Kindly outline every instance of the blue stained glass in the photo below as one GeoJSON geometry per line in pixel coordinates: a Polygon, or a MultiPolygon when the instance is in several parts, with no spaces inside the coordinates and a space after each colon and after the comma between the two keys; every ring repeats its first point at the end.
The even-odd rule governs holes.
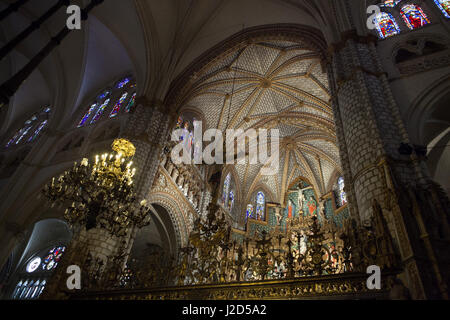
{"type": "Polygon", "coordinates": [[[9,140],[10,141],[6,144],[5,148],[11,147],[9,146],[14,143],[19,136],[20,135],[22,134],[23,130],[25,130],[25,128],[24,128],[20,130],[9,140]]]}
{"type": "Polygon", "coordinates": [[[24,128],[20,136],[15,143],[16,145],[19,144],[22,139],[27,135],[31,128],[31,126],[24,128]]]}
{"type": "Polygon", "coordinates": [[[92,124],[98,121],[102,115],[105,109],[109,103],[110,101],[110,99],[107,99],[99,108],[93,119],[92,119],[90,123],[92,124]]]}
{"type": "Polygon", "coordinates": [[[434,1],[438,7],[444,15],[446,18],[450,18],[450,0],[434,0],[434,1]]]}
{"type": "Polygon", "coordinates": [[[413,30],[414,29],[421,27],[430,23],[430,21],[420,7],[412,4],[411,5],[407,5],[403,6],[400,12],[403,19],[409,28],[413,30]]]}
{"type": "Polygon", "coordinates": [[[224,181],[223,187],[222,202],[224,205],[225,207],[227,204],[227,198],[229,190],[229,188],[231,180],[231,176],[232,175],[228,174],[224,181]]]}
{"type": "Polygon", "coordinates": [[[400,29],[391,14],[383,12],[378,14],[377,14],[374,19],[374,23],[376,27],[379,34],[380,38],[384,39],[388,37],[396,35],[400,33],[400,29]]]}
{"type": "Polygon", "coordinates": [[[92,104],[88,111],[85,115],[80,122],[78,126],[78,128],[82,127],[90,117],[91,115],[94,111],[97,106],[97,104],[95,103],[93,104],[92,104]]]}
{"type": "Polygon", "coordinates": [[[265,214],[264,216],[265,206],[265,197],[263,192],[258,192],[256,198],[256,219],[261,221],[265,220],[265,214]]]}
{"type": "Polygon", "coordinates": [[[130,79],[128,78],[126,78],[122,80],[117,84],[116,88],[120,89],[127,85],[130,81],[130,79]]]}
{"type": "Polygon", "coordinates": [[[234,194],[233,190],[231,191],[230,191],[229,195],[228,204],[228,208],[230,212],[232,211],[234,204],[234,194]]]}
{"type": "Polygon", "coordinates": [[[344,179],[345,178],[341,177],[338,179],[338,183],[339,201],[341,207],[347,203],[347,198],[346,193],[344,190],[345,186],[344,179]]]}
{"type": "Polygon", "coordinates": [[[114,107],[110,114],[110,118],[117,116],[123,103],[126,99],[128,95],[128,93],[124,93],[114,107]]]}
{"type": "Polygon", "coordinates": [[[254,218],[253,213],[253,205],[249,204],[247,207],[246,214],[246,220],[250,218],[251,219],[253,219],[254,218]]]}
{"type": "Polygon", "coordinates": [[[44,120],[46,121],[43,121],[35,131],[33,135],[29,138],[27,142],[31,142],[35,140],[47,124],[48,122],[48,120],[44,120]]]}
{"type": "Polygon", "coordinates": [[[109,89],[108,91],[107,89],[105,92],[100,95],[98,95],[100,96],[96,99],[101,100],[107,97],[110,93],[109,89]]]}

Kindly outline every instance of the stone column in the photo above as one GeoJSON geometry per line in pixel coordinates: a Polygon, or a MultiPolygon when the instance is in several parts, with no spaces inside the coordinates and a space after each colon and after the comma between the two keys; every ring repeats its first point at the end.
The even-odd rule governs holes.
{"type": "MultiPolygon", "coordinates": [[[[78,227],[73,232],[74,236],[67,249],[65,254],[51,278],[43,294],[42,299],[67,299],[69,294],[74,291],[67,289],[67,280],[70,275],[66,273],[68,267],[74,265],[80,267],[81,275],[81,290],[99,290],[112,289],[112,285],[117,285],[117,278],[120,274],[123,268],[123,258],[120,257],[122,253],[126,253],[129,243],[130,236],[118,237],[110,234],[107,230],[100,228],[96,228],[88,230],[78,227]]],[[[129,230],[129,234],[133,234],[133,230],[129,230]]]]}
{"type": "MultiPolygon", "coordinates": [[[[122,136],[132,142],[136,148],[136,152],[133,161],[133,165],[136,169],[136,176],[134,177],[135,189],[138,202],[142,199],[147,199],[154,182],[163,154],[163,149],[170,137],[170,130],[176,118],[176,114],[171,112],[159,101],[149,101],[144,97],[140,97],[135,100],[137,106],[129,119],[122,136]]],[[[134,232],[126,239],[129,250],[131,250],[136,232],[134,232]]],[[[168,154],[164,163],[168,163],[168,169],[171,170],[172,164],[168,154]]]]}
{"type": "Polygon", "coordinates": [[[166,110],[160,101],[151,102],[142,97],[136,99],[137,107],[130,118],[123,133],[124,138],[128,139],[136,146],[136,153],[133,160],[136,169],[135,184],[135,188],[138,198],[143,198],[147,197],[154,180],[158,167],[162,151],[164,145],[170,137],[169,132],[171,125],[175,118],[175,115],[166,110]]]}
{"type": "Polygon", "coordinates": [[[211,192],[209,187],[207,186],[205,186],[204,191],[203,189],[201,204],[199,207],[200,213],[202,217],[206,217],[207,213],[208,213],[207,210],[209,203],[210,205],[211,199],[211,192]]]}
{"type": "Polygon", "coordinates": [[[358,37],[353,31],[342,35],[342,41],[330,47],[328,69],[333,96],[332,101],[335,114],[340,155],[353,216],[361,224],[365,224],[373,214],[372,205],[374,199],[380,203],[385,218],[388,222],[388,228],[396,242],[401,256],[409,287],[414,298],[447,298],[448,294],[448,253],[443,250],[442,242],[449,244],[448,219],[448,208],[443,204],[449,202],[445,196],[438,196],[439,192],[426,175],[415,152],[400,152],[401,145],[410,143],[386,75],[383,71],[375,46],[375,37],[358,37]]]}

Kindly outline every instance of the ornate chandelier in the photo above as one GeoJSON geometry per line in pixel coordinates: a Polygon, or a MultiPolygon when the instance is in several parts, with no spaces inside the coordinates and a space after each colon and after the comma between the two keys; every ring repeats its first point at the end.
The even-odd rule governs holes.
{"type": "Polygon", "coordinates": [[[66,208],[64,218],[73,226],[83,226],[88,230],[98,227],[108,230],[113,236],[125,236],[130,228],[135,226],[140,228],[150,223],[150,208],[146,206],[146,199],[137,204],[135,192],[133,190],[133,178],[136,169],[131,167],[133,162],[131,160],[135,152],[135,147],[130,141],[123,139],[118,139],[113,142],[112,147],[113,152],[95,156],[95,161],[91,162],[86,158],[79,164],[75,163],[72,169],[65,172],[57,178],[53,178],[51,184],[47,184],[42,191],[52,206],[56,204],[66,208]]]}

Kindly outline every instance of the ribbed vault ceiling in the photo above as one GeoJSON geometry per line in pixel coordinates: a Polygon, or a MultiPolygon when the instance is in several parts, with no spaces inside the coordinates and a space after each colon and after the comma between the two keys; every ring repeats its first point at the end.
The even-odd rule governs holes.
{"type": "Polygon", "coordinates": [[[234,50],[230,50],[207,65],[192,78],[190,90],[182,98],[182,106],[200,110],[203,114],[207,128],[232,129],[265,128],[269,129],[276,128],[280,130],[281,144],[279,173],[273,176],[264,176],[260,175],[261,165],[235,165],[236,170],[243,195],[250,194],[256,186],[264,184],[272,191],[276,201],[284,202],[284,195],[290,184],[300,176],[307,178],[322,195],[329,189],[328,183],[333,174],[340,167],[333,116],[329,102],[330,96],[326,74],[322,71],[319,55],[301,44],[288,41],[259,41],[241,45],[234,50]]]}

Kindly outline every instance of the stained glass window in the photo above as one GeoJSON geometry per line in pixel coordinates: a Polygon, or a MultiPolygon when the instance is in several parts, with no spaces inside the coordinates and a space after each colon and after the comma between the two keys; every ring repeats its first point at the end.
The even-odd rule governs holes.
{"type": "Polygon", "coordinates": [[[23,299],[24,295],[26,292],[28,288],[29,281],[28,280],[24,282],[22,283],[24,284],[22,284],[20,289],[17,295],[17,298],[21,299],[22,297],[23,299]]]}
{"type": "Polygon", "coordinates": [[[12,298],[15,299],[17,298],[21,289],[23,284],[22,279],[16,286],[15,290],[13,291],[12,298]]]}
{"type": "Polygon", "coordinates": [[[110,95],[111,92],[108,90],[106,90],[106,91],[99,95],[97,99],[99,100],[103,100],[105,98],[110,95]]]}
{"type": "Polygon", "coordinates": [[[7,148],[11,146],[23,132],[24,129],[25,131],[25,128],[22,129],[17,132],[9,141],[5,146],[7,148]]]}
{"type": "Polygon", "coordinates": [[[110,118],[117,116],[118,112],[119,112],[121,107],[123,103],[126,99],[128,95],[128,94],[126,91],[121,97],[114,107],[110,114],[110,118]]]}
{"type": "Polygon", "coordinates": [[[31,280],[26,289],[26,290],[23,291],[22,296],[23,299],[29,299],[34,285],[34,281],[32,280],[31,280]]]}
{"type": "Polygon", "coordinates": [[[27,142],[31,142],[35,140],[43,129],[44,129],[48,122],[48,120],[46,120],[42,122],[35,131],[33,135],[27,140],[27,142]]]}
{"type": "Polygon", "coordinates": [[[234,193],[232,189],[229,194],[228,203],[228,208],[230,212],[232,211],[234,204],[234,193]]]}
{"type": "Polygon", "coordinates": [[[374,23],[377,29],[379,35],[382,39],[399,34],[400,30],[395,20],[392,16],[391,14],[383,12],[382,12],[378,14],[377,14],[374,19],[374,23]]]}
{"type": "Polygon", "coordinates": [[[94,117],[91,121],[90,124],[92,124],[98,121],[102,115],[105,109],[109,103],[110,101],[109,97],[98,109],[97,112],[94,117]]]}
{"type": "Polygon", "coordinates": [[[51,112],[51,108],[47,106],[40,111],[24,122],[24,126],[15,133],[13,137],[9,139],[7,143],[4,145],[6,149],[12,146],[18,145],[21,143],[33,142],[38,136],[47,124],[48,124],[49,114],[51,112]]]}
{"type": "Polygon", "coordinates": [[[43,280],[40,284],[39,292],[38,293],[37,297],[39,297],[42,293],[45,288],[46,284],[46,280],[43,280]]]}
{"type": "Polygon", "coordinates": [[[24,128],[22,132],[18,138],[15,143],[16,145],[19,144],[22,139],[27,135],[31,128],[31,126],[24,128]]]}
{"type": "Polygon", "coordinates": [[[254,214],[253,216],[254,210],[253,205],[249,204],[247,205],[246,214],[246,220],[250,218],[250,219],[254,219],[254,214]]]}
{"type": "Polygon", "coordinates": [[[78,128],[82,127],[87,121],[90,117],[92,113],[93,113],[97,106],[97,103],[93,103],[95,104],[92,104],[88,111],[84,116],[80,122],[78,126],[78,128]]]}
{"type": "Polygon", "coordinates": [[[185,143],[185,147],[187,147],[189,131],[189,123],[187,120],[184,124],[184,128],[182,128],[186,130],[185,131],[183,135],[182,136],[182,141],[186,142],[185,143]]]}
{"type": "Polygon", "coordinates": [[[43,259],[42,265],[42,269],[48,271],[52,270],[52,269],[56,268],[59,262],[62,257],[65,250],[65,247],[56,247],[51,250],[50,250],[48,255],[43,259]]]}
{"type": "Polygon", "coordinates": [[[407,25],[410,29],[414,29],[419,28],[430,23],[429,19],[427,17],[423,11],[419,6],[413,4],[409,4],[404,6],[403,6],[400,12],[401,15],[403,19],[407,25]]]}
{"type": "Polygon", "coordinates": [[[180,116],[177,121],[177,123],[175,129],[181,129],[183,124],[183,118],[180,116]]]}
{"type": "Polygon", "coordinates": [[[338,189],[339,203],[341,207],[347,203],[347,198],[346,193],[344,190],[345,186],[344,179],[345,178],[341,177],[338,180],[338,189]]]}
{"type": "Polygon", "coordinates": [[[37,294],[40,288],[40,282],[38,279],[34,284],[32,288],[31,293],[29,298],[32,299],[33,299],[37,298],[37,294]]]}
{"type": "Polygon", "coordinates": [[[128,113],[130,112],[132,107],[134,106],[136,97],[136,93],[134,93],[130,99],[127,106],[126,107],[125,111],[128,113]]]}
{"type": "Polygon", "coordinates": [[[38,269],[41,264],[41,259],[40,257],[36,257],[33,259],[27,264],[26,269],[26,270],[28,273],[32,273],[38,269]]]}
{"type": "Polygon", "coordinates": [[[394,7],[402,0],[386,0],[380,5],[383,7],[394,7]]]}
{"type": "Polygon", "coordinates": [[[78,125],[79,129],[88,123],[93,124],[99,121],[104,114],[108,113],[110,119],[114,118],[125,112],[130,113],[135,104],[136,96],[136,85],[130,76],[119,81],[113,86],[103,91],[95,100],[84,115],[78,125]],[[113,107],[109,107],[110,103],[113,107]]]}
{"type": "Polygon", "coordinates": [[[265,220],[265,197],[263,192],[258,192],[256,196],[256,219],[261,221],[265,220]]]}
{"type": "Polygon", "coordinates": [[[126,86],[130,81],[130,79],[128,78],[126,78],[120,81],[119,82],[116,87],[116,88],[120,89],[126,86]]]}
{"type": "Polygon", "coordinates": [[[450,18],[450,0],[434,0],[434,1],[439,8],[442,12],[446,18],[450,18]]]}
{"type": "Polygon", "coordinates": [[[42,280],[40,279],[35,281],[33,280],[20,280],[12,294],[12,299],[21,299],[26,300],[37,299],[42,293],[46,285],[46,280],[42,280]]]}
{"type": "Polygon", "coordinates": [[[223,205],[225,206],[227,205],[227,201],[229,190],[231,179],[231,174],[229,173],[226,177],[224,181],[223,187],[222,200],[223,205]]]}

